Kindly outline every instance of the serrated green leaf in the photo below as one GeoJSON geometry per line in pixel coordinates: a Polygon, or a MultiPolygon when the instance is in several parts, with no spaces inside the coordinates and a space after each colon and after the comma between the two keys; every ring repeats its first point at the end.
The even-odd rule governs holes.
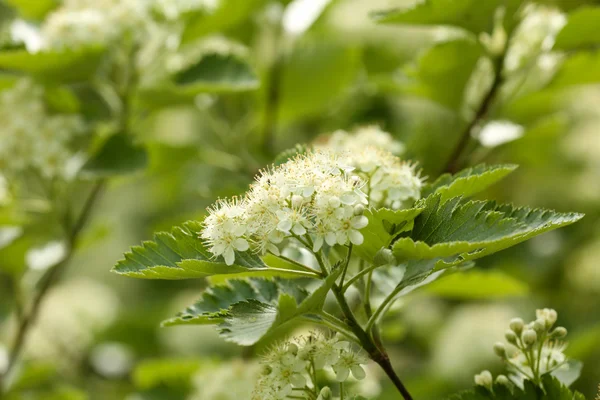
{"type": "Polygon", "coordinates": [[[479,165],[463,170],[454,175],[450,174],[443,174],[435,181],[424,188],[422,195],[426,197],[434,193],[442,195],[441,201],[443,202],[451,198],[459,196],[469,197],[484,190],[502,179],[515,170],[519,166],[509,164],[488,166],[484,164],[479,165]]]}
{"type": "Polygon", "coordinates": [[[472,32],[477,33],[484,31],[491,31],[493,24],[493,19],[495,11],[499,5],[504,5],[509,8],[508,14],[515,6],[516,0],[507,2],[496,0],[488,0],[484,2],[473,0],[425,0],[414,2],[412,6],[373,13],[372,16],[378,23],[395,24],[420,25],[449,25],[461,27],[472,32]]]}
{"type": "Polygon", "coordinates": [[[285,293],[292,294],[296,301],[300,302],[308,296],[308,292],[299,286],[283,280],[251,279],[246,280],[232,279],[223,284],[209,287],[202,295],[201,299],[181,312],[175,317],[163,322],[162,326],[187,325],[202,325],[223,323],[232,305],[252,300],[271,305],[276,305],[279,296],[285,293]]]}
{"type": "Polygon", "coordinates": [[[89,47],[91,48],[71,49],[67,49],[60,51],[48,52],[30,53],[25,50],[16,50],[0,52],[0,68],[10,71],[30,74],[40,79],[49,81],[65,83],[71,83],[85,81],[94,75],[104,54],[104,49],[99,47],[89,47]]]}
{"type": "Polygon", "coordinates": [[[320,285],[317,289],[299,303],[294,296],[287,293],[283,293],[279,295],[276,305],[266,303],[252,299],[234,304],[225,317],[225,321],[219,326],[221,336],[226,340],[245,346],[253,345],[270,332],[298,317],[321,310],[328,292],[334,284],[341,271],[340,267],[336,268],[320,285]]]}
{"type": "Polygon", "coordinates": [[[510,205],[499,205],[491,201],[464,201],[460,198],[454,198],[442,203],[440,195],[433,195],[426,200],[426,208],[415,220],[413,229],[409,236],[397,240],[393,246],[394,255],[400,260],[438,259],[451,258],[444,261],[450,266],[462,261],[476,259],[512,246],[547,231],[571,224],[582,218],[583,214],[573,213],[560,213],[553,211],[540,209],[516,208],[510,205]]]}
{"type": "Polygon", "coordinates": [[[124,133],[118,133],[108,138],[94,155],[86,162],[81,171],[82,176],[92,178],[102,178],[132,173],[145,168],[148,163],[148,156],[145,148],[142,146],[133,142],[133,138],[129,135],[124,133]]]}
{"type": "Polygon", "coordinates": [[[556,50],[570,50],[596,46],[600,44],[600,29],[597,28],[600,26],[600,7],[585,6],[575,10],[569,14],[567,23],[557,35],[553,48],[556,50]]]}
{"type": "Polygon", "coordinates": [[[372,262],[375,255],[381,248],[387,248],[391,243],[394,237],[407,228],[411,227],[413,220],[426,208],[418,206],[414,208],[402,210],[392,210],[383,208],[376,210],[366,210],[364,215],[368,218],[369,224],[361,230],[364,240],[360,246],[354,246],[354,253],[368,262],[372,262]]]}
{"type": "Polygon", "coordinates": [[[512,277],[501,272],[493,271],[470,271],[463,273],[458,273],[452,274],[434,282],[427,286],[427,292],[431,293],[437,296],[454,299],[468,300],[479,299],[486,299],[515,296],[522,296],[528,293],[528,288],[526,284],[512,277]]]}
{"type": "Polygon", "coordinates": [[[266,270],[266,266],[258,256],[248,253],[236,252],[236,264],[228,266],[223,262],[222,257],[216,260],[203,245],[199,235],[202,229],[201,223],[196,221],[188,221],[181,226],[173,228],[171,232],[162,232],[154,234],[154,240],[145,242],[140,246],[132,247],[130,252],[126,253],[123,260],[119,261],[113,269],[116,273],[132,277],[148,279],[178,279],[197,278],[220,274],[230,274],[248,272],[253,269],[258,272],[266,270]]]}
{"type": "Polygon", "coordinates": [[[431,47],[420,56],[416,63],[408,66],[403,70],[405,76],[403,80],[399,82],[400,90],[405,93],[429,99],[451,110],[459,111],[463,104],[467,84],[478,61],[482,54],[482,49],[476,41],[467,39],[459,39],[437,44],[431,47]]]}

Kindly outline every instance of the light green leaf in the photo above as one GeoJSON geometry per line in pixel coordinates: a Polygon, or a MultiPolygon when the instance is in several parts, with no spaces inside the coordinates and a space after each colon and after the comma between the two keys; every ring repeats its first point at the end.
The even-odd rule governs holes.
{"type": "Polygon", "coordinates": [[[583,214],[573,213],[560,213],[553,211],[540,209],[516,208],[510,205],[499,205],[491,201],[465,201],[457,197],[442,203],[440,194],[427,198],[426,208],[415,220],[414,227],[410,235],[395,242],[393,246],[394,255],[400,260],[438,259],[451,258],[445,261],[450,265],[467,260],[479,258],[517,244],[539,234],[571,224],[582,218],[583,214]]]}
{"type": "Polygon", "coordinates": [[[528,288],[526,284],[512,277],[501,272],[491,271],[476,271],[472,270],[464,273],[454,273],[432,283],[427,286],[427,291],[441,297],[464,300],[483,299],[516,296],[522,296],[528,293],[528,288]]]}
{"type": "Polygon", "coordinates": [[[354,253],[368,262],[372,262],[375,255],[381,248],[387,248],[391,243],[394,237],[404,230],[412,228],[412,222],[426,207],[417,205],[415,208],[400,210],[392,210],[383,208],[376,210],[366,210],[364,215],[368,218],[369,223],[366,228],[360,229],[365,241],[359,246],[354,246],[354,253]]]}
{"type": "Polygon", "coordinates": [[[206,361],[202,360],[188,359],[152,359],[142,361],[138,364],[133,372],[132,377],[135,387],[139,389],[146,390],[161,386],[182,387],[190,383],[192,377],[201,367],[206,361]]]}
{"type": "Polygon", "coordinates": [[[454,175],[448,174],[441,175],[438,179],[424,188],[422,195],[426,197],[434,193],[441,195],[442,202],[454,197],[461,196],[468,197],[480,192],[499,181],[515,170],[518,166],[509,164],[488,166],[484,164],[479,165],[466,169],[454,175]]]}
{"type": "Polygon", "coordinates": [[[556,38],[554,46],[554,50],[570,50],[596,46],[600,43],[600,29],[597,28],[600,26],[600,7],[586,6],[577,9],[569,14],[567,23],[559,33],[556,38]]]}
{"type": "Polygon", "coordinates": [[[8,5],[16,9],[21,16],[27,19],[35,20],[39,20],[43,18],[46,14],[59,5],[59,3],[55,0],[4,0],[8,5]]]}
{"type": "Polygon", "coordinates": [[[460,110],[464,100],[466,86],[478,61],[482,54],[482,49],[476,41],[467,39],[460,39],[437,44],[430,48],[422,54],[414,65],[410,65],[404,69],[405,79],[399,83],[401,90],[408,94],[429,99],[440,104],[449,109],[456,111],[460,110]]]}
{"type": "Polygon", "coordinates": [[[105,141],[97,152],[86,162],[81,171],[82,176],[90,178],[102,178],[131,173],[145,168],[148,163],[148,158],[147,153],[144,147],[133,142],[133,138],[129,135],[124,133],[119,133],[110,137],[105,141]]]}
{"type": "Polygon", "coordinates": [[[16,50],[0,52],[0,68],[10,71],[30,74],[42,80],[70,83],[79,82],[87,80],[94,75],[104,54],[104,49],[99,47],[89,47],[91,48],[71,49],[66,49],[62,51],[30,53],[25,50],[16,50]]]}
{"type": "Polygon", "coordinates": [[[201,299],[180,313],[175,317],[163,322],[162,326],[187,325],[201,325],[222,323],[229,314],[231,306],[238,303],[254,300],[261,303],[275,306],[280,295],[292,292],[299,303],[309,295],[303,288],[287,281],[278,279],[272,281],[264,279],[250,279],[246,280],[232,279],[223,284],[209,287],[202,295],[201,299]]]}
{"type": "Polygon", "coordinates": [[[295,297],[287,293],[280,294],[276,305],[271,304],[252,299],[234,304],[226,315],[225,320],[219,327],[221,336],[227,340],[245,346],[253,345],[266,335],[281,326],[300,316],[320,311],[324,304],[327,294],[335,282],[342,269],[337,268],[321,283],[319,287],[301,302],[295,297]]]}
{"type": "Polygon", "coordinates": [[[578,52],[565,59],[559,70],[553,78],[549,85],[549,89],[562,89],[570,86],[577,85],[591,84],[600,82],[600,52],[578,52]]]}
{"type": "Polygon", "coordinates": [[[148,279],[179,279],[198,278],[221,274],[232,274],[244,272],[248,272],[253,269],[258,273],[267,269],[266,266],[258,256],[248,253],[236,253],[236,264],[228,266],[220,258],[216,260],[203,245],[199,235],[202,229],[201,223],[196,221],[188,221],[181,226],[173,228],[171,232],[164,232],[156,233],[153,241],[144,242],[141,246],[132,247],[130,252],[126,253],[123,260],[119,261],[113,269],[116,273],[132,277],[148,279]]]}
{"type": "Polygon", "coordinates": [[[509,13],[515,6],[516,0],[505,2],[498,0],[487,0],[483,2],[476,0],[425,0],[415,2],[409,7],[400,8],[384,11],[376,12],[371,15],[378,23],[395,24],[420,25],[451,25],[460,27],[475,33],[486,31],[491,31],[493,24],[493,19],[495,11],[499,5],[506,5],[509,9],[509,13]]]}

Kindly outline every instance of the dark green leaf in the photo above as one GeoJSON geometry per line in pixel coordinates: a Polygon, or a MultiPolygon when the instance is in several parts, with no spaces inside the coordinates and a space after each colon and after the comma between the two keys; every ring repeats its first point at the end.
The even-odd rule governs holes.
{"type": "Polygon", "coordinates": [[[147,166],[148,160],[147,152],[144,147],[134,143],[131,135],[120,133],[110,137],[104,142],[100,148],[85,164],[81,172],[82,176],[94,178],[107,177],[131,173],[143,169],[147,166]]]}
{"type": "Polygon", "coordinates": [[[514,296],[522,296],[528,293],[528,288],[526,284],[512,277],[501,272],[485,271],[467,271],[469,272],[451,274],[428,285],[426,291],[445,298],[468,300],[479,299],[487,299],[514,296]]]}

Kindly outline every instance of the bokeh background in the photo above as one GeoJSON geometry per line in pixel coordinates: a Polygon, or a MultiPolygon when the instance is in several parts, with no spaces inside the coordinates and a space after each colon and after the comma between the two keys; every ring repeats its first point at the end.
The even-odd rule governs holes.
{"type": "MultiPolygon", "coordinates": [[[[204,281],[143,281],[118,276],[109,270],[131,246],[188,219],[199,218],[216,198],[242,193],[258,169],[269,163],[277,153],[332,131],[376,123],[407,146],[406,158],[418,161],[426,176],[438,177],[490,85],[490,64],[482,56],[478,36],[444,23],[421,26],[375,23],[369,12],[392,7],[412,7],[413,0],[305,0],[283,1],[249,0],[208,0],[213,11],[199,40],[224,40],[241,45],[261,81],[259,89],[219,95],[203,94],[188,104],[161,104],[135,128],[135,134],[149,150],[150,164],[146,171],[112,180],[62,281],[50,292],[26,347],[24,373],[19,382],[26,398],[71,399],[182,399],[221,400],[249,398],[256,371],[253,359],[267,344],[246,350],[221,341],[211,327],[159,327],[160,322],[194,301],[204,288],[204,281]]],[[[481,196],[504,202],[586,213],[586,217],[575,225],[543,236],[477,262],[477,268],[496,270],[512,278],[513,290],[496,295],[492,287],[475,296],[446,289],[417,291],[399,304],[383,333],[396,367],[416,399],[439,399],[472,385],[474,374],[484,369],[501,372],[501,364],[491,349],[514,316],[532,320],[535,308],[550,307],[557,309],[560,323],[569,330],[568,355],[584,362],[583,374],[573,387],[593,399],[600,381],[600,52],[600,3],[580,0],[520,2],[525,16],[511,37],[505,64],[505,80],[484,120],[475,128],[462,164],[514,163],[520,166],[516,172],[481,196]],[[556,49],[555,37],[566,26],[584,39],[577,48],[556,49]],[[573,14],[578,12],[585,17],[569,25],[573,14]]],[[[13,302],[8,275],[0,274],[0,370],[7,357],[7,345],[14,326],[13,302]]],[[[491,35],[495,13],[479,1],[461,1],[468,6],[455,16],[458,24],[481,23],[491,35]]],[[[57,248],[50,242],[29,250],[27,279],[33,283],[56,256],[57,248]]],[[[393,399],[398,397],[374,367],[362,390],[372,398],[393,399]]],[[[19,16],[8,3],[2,6],[2,36],[9,37],[19,16]]],[[[0,263],[9,259],[1,252],[0,263]]]]}

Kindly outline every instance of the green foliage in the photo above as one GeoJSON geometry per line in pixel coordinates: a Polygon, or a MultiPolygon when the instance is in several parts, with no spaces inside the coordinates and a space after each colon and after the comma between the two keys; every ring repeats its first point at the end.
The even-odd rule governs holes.
{"type": "Polygon", "coordinates": [[[517,165],[495,165],[489,166],[482,164],[477,166],[465,169],[454,175],[448,174],[444,174],[430,184],[425,187],[422,195],[426,197],[432,194],[437,194],[441,195],[441,203],[458,196],[469,197],[482,191],[499,181],[515,170],[517,165]]]}
{"type": "Polygon", "coordinates": [[[98,69],[101,60],[104,55],[104,49],[99,47],[73,49],[51,52],[47,51],[36,53],[30,53],[25,50],[18,50],[4,51],[0,52],[0,67],[8,71],[28,74],[42,80],[54,82],[71,83],[89,80],[95,73],[98,69]]]}
{"type": "Polygon", "coordinates": [[[473,270],[462,273],[457,273],[447,276],[428,285],[426,291],[440,297],[463,300],[473,300],[497,298],[526,295],[529,291],[527,285],[520,281],[502,272],[490,271],[476,271],[473,270]]]}
{"type": "Polygon", "coordinates": [[[103,178],[135,172],[144,169],[148,163],[148,156],[144,147],[138,144],[134,143],[131,135],[124,133],[119,133],[109,137],[84,165],[81,172],[83,176],[90,178],[103,178]]]}
{"type": "Polygon", "coordinates": [[[135,386],[140,389],[149,389],[163,385],[168,386],[180,387],[190,385],[193,376],[201,367],[204,363],[200,360],[194,359],[154,359],[142,361],[138,364],[133,372],[132,377],[135,386]]]}
{"type": "Polygon", "coordinates": [[[553,48],[556,50],[574,50],[588,47],[592,48],[600,44],[600,31],[597,29],[600,24],[600,7],[585,6],[575,10],[569,14],[567,24],[558,34],[553,48]]]}
{"type": "Polygon", "coordinates": [[[415,220],[414,227],[408,236],[397,240],[393,246],[394,255],[399,259],[446,259],[442,262],[450,265],[467,260],[479,258],[512,246],[539,234],[571,224],[582,218],[583,215],[575,213],[561,213],[540,209],[516,208],[510,205],[499,205],[491,201],[465,201],[458,197],[442,202],[440,194],[427,198],[425,210],[415,220]]]}
{"type": "Polygon", "coordinates": [[[304,289],[297,287],[288,281],[260,279],[238,280],[230,279],[223,285],[210,286],[203,294],[200,300],[180,313],[176,317],[163,322],[162,326],[208,324],[214,324],[221,323],[233,305],[242,302],[248,302],[252,300],[265,304],[275,305],[280,296],[294,289],[295,300],[299,303],[309,295],[304,289]]]}
{"type": "Polygon", "coordinates": [[[5,0],[5,3],[17,10],[18,12],[23,18],[35,20],[41,19],[59,4],[56,0],[38,0],[34,1],[28,0],[5,0]]]}
{"type": "Polygon", "coordinates": [[[507,400],[579,400],[585,400],[585,397],[580,393],[571,391],[557,379],[551,376],[547,375],[543,377],[543,390],[536,385],[529,381],[525,381],[524,389],[513,388],[512,392],[505,386],[496,383],[493,388],[493,393],[487,389],[479,386],[472,390],[451,397],[447,400],[484,400],[488,399],[507,400]]]}
{"type": "Polygon", "coordinates": [[[225,316],[224,321],[219,327],[220,333],[224,339],[245,346],[253,345],[266,335],[283,325],[299,317],[313,313],[319,313],[322,309],[327,295],[341,272],[339,268],[332,271],[330,275],[307,297],[299,301],[298,289],[294,288],[292,294],[285,292],[279,295],[276,305],[266,303],[252,299],[233,304],[225,316]]]}

